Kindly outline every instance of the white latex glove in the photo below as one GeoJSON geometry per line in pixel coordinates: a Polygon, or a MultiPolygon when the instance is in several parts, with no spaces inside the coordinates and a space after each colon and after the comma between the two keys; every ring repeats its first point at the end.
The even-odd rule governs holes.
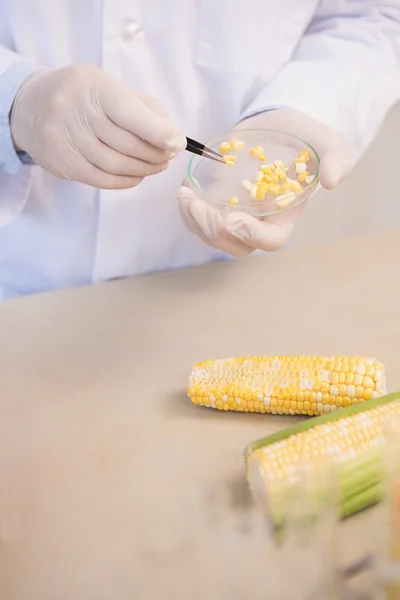
{"type": "Polygon", "coordinates": [[[171,122],[165,110],[155,99],[140,93],[118,81],[99,68],[91,65],[75,65],[51,71],[39,71],[30,76],[21,87],[14,102],[11,118],[11,130],[15,147],[28,153],[35,162],[58,177],[73,180],[104,189],[130,188],[136,185],[146,176],[158,173],[166,169],[169,161],[176,153],[186,147],[186,139],[171,122]]]}
{"type": "MultiPolygon", "coordinates": [[[[290,236],[306,204],[304,203],[273,217],[260,220],[241,212],[234,212],[224,216],[197,196],[186,180],[178,191],[178,201],[183,219],[188,229],[209,245],[237,257],[244,257],[257,249],[273,251],[282,247],[290,236]]],[[[305,140],[316,149],[320,158],[320,184],[327,189],[333,189],[341,182],[350,170],[350,161],[343,141],[339,133],[306,115],[290,108],[267,112],[247,119],[235,127],[234,131],[239,132],[244,129],[274,129],[293,134],[305,140]]]]}

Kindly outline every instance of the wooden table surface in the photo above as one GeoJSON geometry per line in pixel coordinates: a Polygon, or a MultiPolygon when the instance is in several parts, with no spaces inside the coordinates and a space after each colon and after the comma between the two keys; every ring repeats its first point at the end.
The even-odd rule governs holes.
{"type": "MultiPolygon", "coordinates": [[[[288,574],[275,563],[266,531],[251,500],[244,477],[243,449],[250,441],[296,422],[296,417],[224,413],[192,405],[185,394],[192,363],[207,358],[249,354],[369,354],[386,363],[389,391],[400,390],[400,328],[399,307],[400,231],[375,236],[350,239],[335,244],[254,257],[244,262],[232,262],[4,302],[0,306],[0,598],[7,600],[32,600],[233,599],[284,598],[269,590],[288,574]]],[[[351,521],[341,543],[346,555],[359,556],[374,540],[368,512],[351,521]]]]}

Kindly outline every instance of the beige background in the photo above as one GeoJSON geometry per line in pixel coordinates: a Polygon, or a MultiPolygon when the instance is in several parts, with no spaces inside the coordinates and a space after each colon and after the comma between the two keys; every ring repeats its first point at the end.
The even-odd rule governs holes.
{"type": "Polygon", "coordinates": [[[348,235],[378,231],[389,227],[400,226],[400,103],[389,115],[376,139],[346,181],[336,190],[332,192],[322,191],[313,197],[309,206],[313,210],[307,210],[291,241],[294,246],[336,239],[348,235]]]}

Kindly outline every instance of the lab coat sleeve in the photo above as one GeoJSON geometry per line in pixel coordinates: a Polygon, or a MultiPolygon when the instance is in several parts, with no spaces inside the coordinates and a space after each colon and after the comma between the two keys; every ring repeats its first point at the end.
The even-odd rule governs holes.
{"type": "Polygon", "coordinates": [[[29,193],[30,167],[23,164],[15,150],[13,145],[10,128],[10,113],[15,96],[19,88],[25,79],[36,70],[37,66],[22,58],[13,52],[0,45],[0,227],[7,224],[23,209],[29,193]]]}
{"type": "Polygon", "coordinates": [[[270,83],[263,88],[247,105],[242,107],[242,119],[279,106],[293,108],[308,114],[342,133],[349,147],[353,162],[357,160],[376,134],[388,111],[400,98],[400,0],[376,0],[372,2],[363,2],[359,0],[322,0],[311,22],[291,59],[270,83]]]}

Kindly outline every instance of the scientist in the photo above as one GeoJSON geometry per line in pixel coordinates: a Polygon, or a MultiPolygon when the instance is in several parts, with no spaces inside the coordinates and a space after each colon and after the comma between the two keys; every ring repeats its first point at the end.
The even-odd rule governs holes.
{"type": "Polygon", "coordinates": [[[2,0],[0,4],[0,299],[155,271],[205,263],[228,255],[245,256],[255,249],[273,250],[282,246],[292,231],[301,209],[289,211],[272,221],[260,222],[238,212],[223,219],[184,185],[188,157],[184,150],[186,135],[202,141],[232,129],[259,127],[284,130],[306,139],[321,154],[320,182],[328,190],[338,185],[374,137],[390,107],[400,98],[400,0],[163,0],[2,0]]]}

